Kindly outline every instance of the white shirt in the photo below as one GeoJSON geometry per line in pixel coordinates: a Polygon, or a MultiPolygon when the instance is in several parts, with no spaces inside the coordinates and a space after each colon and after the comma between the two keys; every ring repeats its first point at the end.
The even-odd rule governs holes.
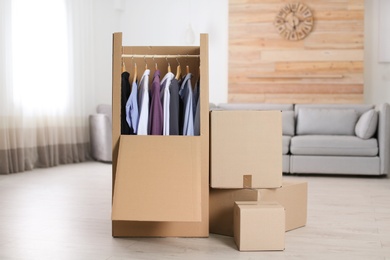
{"type": "Polygon", "coordinates": [[[161,87],[162,85],[161,92],[161,98],[163,106],[163,135],[169,135],[170,119],[170,93],[169,88],[172,80],[175,76],[172,72],[168,72],[164,77],[161,82],[161,87]]]}
{"type": "Polygon", "coordinates": [[[139,98],[138,107],[139,105],[139,115],[138,128],[137,135],[146,135],[148,134],[148,130],[149,108],[149,78],[150,70],[146,69],[140,81],[139,98]]]}

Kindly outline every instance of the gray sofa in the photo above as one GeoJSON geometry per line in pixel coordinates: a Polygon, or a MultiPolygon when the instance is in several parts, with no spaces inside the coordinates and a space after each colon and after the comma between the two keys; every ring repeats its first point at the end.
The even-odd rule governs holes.
{"type": "Polygon", "coordinates": [[[389,172],[390,164],[390,106],[386,103],[380,105],[358,104],[253,104],[227,104],[218,104],[216,109],[231,110],[281,110],[283,123],[283,172],[295,174],[340,174],[385,175],[389,172]]]}
{"type": "Polygon", "coordinates": [[[97,106],[96,113],[89,116],[90,137],[91,149],[91,153],[94,160],[105,162],[112,162],[112,106],[108,104],[101,104],[97,106]]]}

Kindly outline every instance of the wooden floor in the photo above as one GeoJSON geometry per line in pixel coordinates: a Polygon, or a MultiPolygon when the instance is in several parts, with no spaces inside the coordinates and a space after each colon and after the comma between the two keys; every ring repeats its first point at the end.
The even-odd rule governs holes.
{"type": "Polygon", "coordinates": [[[308,204],[308,219],[307,226],[286,233],[286,250],[281,252],[238,252],[232,238],[211,234],[209,238],[157,238],[115,239],[111,237],[110,205],[111,201],[111,165],[93,162],[69,165],[46,169],[42,169],[0,177],[0,259],[92,259],[96,260],[103,259],[117,260],[122,259],[301,259],[390,259],[390,178],[308,176],[285,176],[286,179],[307,180],[309,185],[308,204]]]}

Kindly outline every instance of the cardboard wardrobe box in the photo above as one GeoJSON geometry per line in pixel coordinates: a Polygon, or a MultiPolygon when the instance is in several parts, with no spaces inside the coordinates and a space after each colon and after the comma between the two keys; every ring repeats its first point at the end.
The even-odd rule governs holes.
{"type": "Polygon", "coordinates": [[[209,225],[210,233],[212,233],[229,236],[233,236],[233,209],[235,201],[260,201],[269,202],[274,201],[282,205],[286,211],[286,218],[285,231],[289,231],[306,225],[307,219],[307,202],[308,186],[306,181],[283,181],[281,188],[269,189],[210,189],[210,194],[209,225]]]}
{"type": "MultiPolygon", "coordinates": [[[[113,126],[113,158],[112,173],[113,183],[112,206],[112,236],[117,237],[209,237],[208,209],[209,195],[209,122],[208,71],[208,36],[201,33],[200,46],[122,46],[122,33],[113,33],[113,115],[112,120],[113,126]],[[133,72],[135,62],[153,61],[159,69],[162,75],[168,72],[167,59],[173,56],[193,68],[193,80],[198,78],[197,72],[201,73],[199,98],[200,106],[200,136],[177,136],[125,135],[121,134],[121,75],[123,61],[127,69],[133,72]]],[[[141,70],[137,73],[142,75],[141,70]]]]}
{"type": "Polygon", "coordinates": [[[273,188],[280,187],[282,182],[282,118],[281,111],[227,111],[213,110],[210,114],[210,175],[212,188],[273,188]]]}
{"type": "Polygon", "coordinates": [[[236,202],[234,206],[234,239],[239,250],[242,251],[252,251],[275,250],[285,250],[285,210],[280,204],[271,202],[253,202],[236,202]]]}

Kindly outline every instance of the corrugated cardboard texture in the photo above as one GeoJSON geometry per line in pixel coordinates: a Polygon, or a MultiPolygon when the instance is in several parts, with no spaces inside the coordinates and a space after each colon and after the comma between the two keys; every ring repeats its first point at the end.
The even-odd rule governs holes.
{"type": "MultiPolygon", "coordinates": [[[[208,34],[201,34],[199,46],[122,46],[122,33],[113,33],[113,72],[112,76],[113,92],[113,204],[112,236],[117,237],[164,237],[168,236],[189,237],[207,237],[209,233],[209,206],[208,202],[209,182],[209,110],[208,73],[208,34]],[[147,153],[133,158],[120,154],[124,151],[130,149],[136,150],[144,146],[148,149],[153,149],[155,144],[151,145],[148,141],[139,141],[137,145],[127,143],[133,140],[120,135],[120,108],[122,54],[161,55],[173,55],[177,54],[186,55],[200,55],[200,58],[192,59],[188,58],[186,62],[182,62],[182,68],[188,63],[191,72],[195,73],[193,78],[197,78],[199,70],[201,75],[200,80],[200,106],[201,112],[200,121],[200,136],[194,137],[177,137],[185,139],[189,138],[189,144],[184,141],[176,141],[170,137],[159,137],[171,140],[166,146],[170,146],[174,153],[188,153],[182,157],[197,165],[186,165],[193,168],[189,170],[196,175],[188,178],[181,176],[177,178],[176,174],[171,173],[174,178],[157,177],[161,180],[161,188],[148,188],[148,192],[138,190],[137,194],[130,193],[138,198],[128,198],[129,193],[125,189],[131,185],[136,185],[137,181],[126,175],[132,164],[140,164],[136,161],[151,155],[147,153]],[[186,199],[174,198],[171,202],[165,196],[166,205],[160,204],[161,208],[165,207],[168,211],[159,216],[155,216],[148,209],[142,208],[141,202],[147,198],[148,203],[160,200],[161,191],[166,189],[165,184],[184,187],[175,187],[173,190],[177,189],[175,193],[179,193],[186,199]],[[141,210],[137,213],[132,213],[132,206],[124,210],[123,206],[129,200],[141,210]],[[180,209],[169,212],[175,200],[181,201],[180,209]],[[194,211],[178,215],[173,212],[183,212],[185,203],[185,208],[189,207],[194,211]],[[133,218],[142,219],[161,219],[157,221],[134,221],[133,218]],[[124,183],[116,180],[117,176],[125,179],[124,183]],[[191,177],[194,181],[189,189],[189,181],[191,177]],[[181,193],[187,186],[186,195],[181,193]],[[188,221],[192,219],[199,219],[200,212],[200,221],[188,221]],[[196,199],[192,195],[198,194],[200,198],[196,199]],[[124,186],[117,192],[117,186],[124,186]],[[197,205],[191,204],[198,200],[197,205]],[[114,220],[127,218],[129,220],[114,220]],[[122,141],[126,143],[122,148],[122,141]],[[190,155],[195,157],[190,159],[190,155]]],[[[167,59],[157,59],[153,61],[147,60],[149,68],[154,68],[155,63],[157,63],[162,75],[167,72],[167,59]]],[[[143,168],[153,167],[156,171],[177,159],[173,157],[169,162],[156,164],[143,168]]],[[[150,180],[144,179],[144,185],[148,182],[157,184],[156,175],[151,175],[150,180]]],[[[134,60],[130,58],[125,59],[126,68],[132,68],[134,60]]],[[[135,138],[154,138],[150,136],[134,136],[135,138]]],[[[138,61],[138,68],[143,68],[139,64],[144,64],[144,60],[138,61]]],[[[168,60],[172,65],[176,63],[172,60],[168,60]]],[[[162,148],[162,142],[156,146],[162,148]]],[[[176,170],[176,165],[171,168],[176,170]]],[[[183,165],[178,168],[183,169],[183,165]]],[[[168,171],[167,167],[164,171],[168,171]]]]}
{"type": "Polygon", "coordinates": [[[258,201],[258,194],[257,190],[253,189],[210,189],[210,202],[209,200],[210,208],[210,215],[209,219],[210,223],[210,233],[213,233],[222,235],[233,236],[233,208],[236,201],[258,201]]]}
{"type": "Polygon", "coordinates": [[[188,137],[172,136],[168,138],[161,136],[126,136],[122,135],[120,140],[115,187],[113,200],[112,219],[117,220],[158,221],[201,221],[201,186],[200,141],[199,137],[188,137]]]}
{"type": "Polygon", "coordinates": [[[307,206],[308,186],[307,182],[299,182],[285,181],[280,189],[258,189],[259,193],[259,197],[260,201],[274,201],[284,206],[286,213],[286,231],[294,229],[305,226],[307,221],[307,206]]]}
{"type": "Polygon", "coordinates": [[[271,189],[210,189],[210,233],[212,233],[229,236],[233,236],[233,206],[235,201],[253,201],[276,202],[282,205],[286,211],[286,223],[285,227],[287,231],[305,226],[307,221],[307,182],[289,181],[283,181],[281,188],[271,189]]]}
{"type": "Polygon", "coordinates": [[[284,250],[285,246],[285,213],[284,209],[280,204],[274,203],[263,203],[255,204],[252,202],[239,202],[234,204],[234,239],[240,251],[280,250],[284,250]]]}
{"type": "Polygon", "coordinates": [[[273,188],[280,187],[282,182],[282,119],[280,111],[210,111],[211,125],[211,187],[216,188],[244,188],[243,176],[252,175],[251,188],[273,188]]]}

